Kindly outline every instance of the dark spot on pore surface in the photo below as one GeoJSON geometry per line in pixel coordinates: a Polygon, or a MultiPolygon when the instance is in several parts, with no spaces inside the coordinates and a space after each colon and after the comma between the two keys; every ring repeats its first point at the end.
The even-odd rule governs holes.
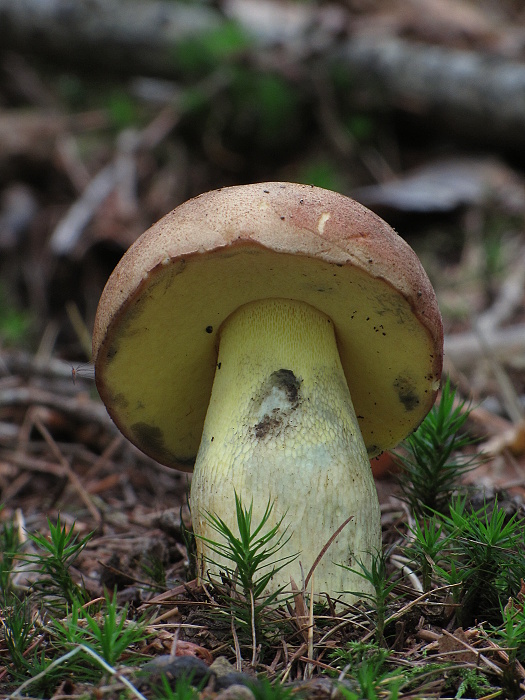
{"type": "Polygon", "coordinates": [[[414,410],[419,405],[420,401],[416,391],[414,382],[410,377],[404,376],[398,376],[394,382],[393,385],[400,401],[407,412],[414,410]]]}
{"type": "Polygon", "coordinates": [[[207,326],[205,330],[206,330],[206,333],[211,334],[213,331],[213,326],[209,325],[210,326],[207,326]]]}
{"type": "Polygon", "coordinates": [[[117,354],[118,352],[118,344],[114,342],[109,346],[109,347],[106,354],[106,358],[108,362],[112,361],[117,354]]]}
{"type": "Polygon", "coordinates": [[[119,392],[119,393],[111,396],[110,398],[112,406],[116,408],[122,409],[126,409],[129,404],[128,399],[124,393],[119,392]]]}
{"type": "Polygon", "coordinates": [[[146,454],[155,459],[162,464],[185,471],[192,471],[195,460],[195,455],[180,455],[176,454],[167,447],[164,440],[164,435],[162,431],[159,427],[151,425],[145,422],[138,422],[130,426],[132,441],[146,454]]]}
{"type": "Polygon", "coordinates": [[[166,452],[166,449],[164,445],[164,436],[159,427],[148,424],[144,422],[137,422],[131,426],[131,430],[141,448],[148,454],[162,454],[166,452]]]}

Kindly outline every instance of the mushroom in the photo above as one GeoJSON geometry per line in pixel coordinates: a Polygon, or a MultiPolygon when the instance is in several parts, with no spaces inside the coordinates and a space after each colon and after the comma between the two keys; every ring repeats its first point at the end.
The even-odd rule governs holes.
{"type": "Polygon", "coordinates": [[[210,562],[206,538],[215,538],[206,515],[216,514],[235,530],[235,494],[253,508],[253,522],[258,522],[270,501],[274,506],[268,528],[284,518],[290,537],[276,558],[299,555],[272,578],[269,593],[303,578],[316,561],[314,592],[354,599],[353,592],[369,591],[367,582],[351,570],[361,561],[366,567],[381,544],[380,511],[369,459],[398,444],[419,425],[433,404],[441,376],[443,333],[435,293],[414,251],[383,220],[350,198],[317,187],[288,183],[264,183],[216,189],[183,203],[145,232],[123,256],[102,293],[95,321],[93,343],[97,388],[116,425],[131,442],[160,463],[188,471],[194,466],[190,499],[200,578],[210,569],[217,574],[223,561],[210,562]]]}

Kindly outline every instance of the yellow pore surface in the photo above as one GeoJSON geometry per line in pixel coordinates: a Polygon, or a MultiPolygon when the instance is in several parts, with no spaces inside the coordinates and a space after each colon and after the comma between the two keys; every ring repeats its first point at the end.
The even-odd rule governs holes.
{"type": "Polygon", "coordinates": [[[414,315],[407,300],[384,280],[371,277],[357,267],[335,265],[313,258],[278,253],[256,245],[241,245],[203,255],[168,261],[151,272],[130,301],[113,320],[106,343],[97,360],[97,381],[113,418],[123,433],[142,450],[160,462],[173,466],[191,466],[198,450],[216,368],[219,331],[224,320],[245,303],[267,298],[292,299],[303,301],[326,314],[333,322],[340,356],[365,444],[370,457],[394,446],[416,427],[431,407],[438,380],[433,373],[432,339],[414,315]]]}

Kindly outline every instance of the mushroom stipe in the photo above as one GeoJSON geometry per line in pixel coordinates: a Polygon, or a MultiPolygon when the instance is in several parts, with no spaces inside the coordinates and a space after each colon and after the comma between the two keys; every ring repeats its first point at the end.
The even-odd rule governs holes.
{"type": "Polygon", "coordinates": [[[269,593],[298,580],[324,550],[315,572],[315,595],[326,593],[350,601],[369,584],[338,564],[353,567],[361,560],[366,566],[381,545],[380,514],[369,458],[395,446],[418,426],[434,403],[442,368],[443,330],[435,293],[415,253],[383,220],[351,199],[324,189],[290,183],[265,183],[220,189],[185,202],[144,233],[123,257],[108,282],[100,300],[93,336],[97,388],[117,426],[139,448],[165,465],[194,472],[191,490],[192,519],[197,541],[200,576],[219,571],[222,562],[211,563],[205,539],[213,537],[206,514],[214,513],[235,529],[235,493],[253,506],[254,523],[270,501],[274,504],[269,529],[284,516],[291,536],[277,558],[300,555],[280,570],[269,584],[269,593]],[[331,542],[332,536],[348,518],[349,522],[331,542]]]}

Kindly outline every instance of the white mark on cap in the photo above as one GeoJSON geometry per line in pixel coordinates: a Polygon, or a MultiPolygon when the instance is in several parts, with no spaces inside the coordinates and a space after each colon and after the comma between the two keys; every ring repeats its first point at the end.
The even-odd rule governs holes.
{"type": "Polygon", "coordinates": [[[327,222],[331,217],[331,213],[325,212],[320,217],[318,223],[318,231],[320,235],[323,235],[325,226],[327,222]]]}

